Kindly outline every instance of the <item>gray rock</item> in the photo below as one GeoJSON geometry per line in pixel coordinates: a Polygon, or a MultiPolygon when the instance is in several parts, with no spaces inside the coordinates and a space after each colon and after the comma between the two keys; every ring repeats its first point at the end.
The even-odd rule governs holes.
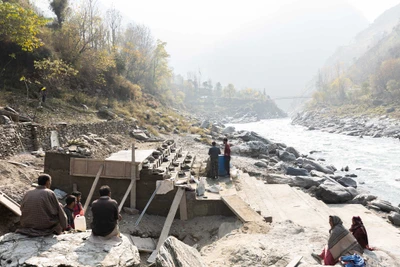
{"type": "Polygon", "coordinates": [[[307,165],[312,166],[312,168],[318,171],[328,174],[332,174],[335,173],[331,170],[318,163],[315,162],[309,159],[303,158],[301,157],[296,159],[296,162],[299,166],[299,164],[303,165],[303,168],[307,168],[304,166],[307,165]]]}
{"type": "Polygon", "coordinates": [[[231,152],[232,154],[248,156],[253,157],[257,157],[261,154],[267,154],[268,152],[268,146],[262,142],[260,141],[248,141],[250,142],[243,143],[239,145],[231,147],[231,152]]]}
{"type": "Polygon", "coordinates": [[[389,221],[394,225],[399,226],[400,226],[400,213],[396,212],[391,212],[388,216],[389,221]]]}
{"type": "Polygon", "coordinates": [[[196,249],[185,244],[174,237],[170,236],[166,240],[161,247],[155,261],[155,267],[188,267],[186,266],[195,267],[203,267],[207,266],[203,262],[200,254],[196,249]]]}
{"type": "Polygon", "coordinates": [[[313,186],[318,186],[325,181],[324,180],[324,179],[312,177],[298,176],[293,178],[291,183],[289,184],[291,185],[304,188],[307,189],[311,188],[313,186]]]}
{"type": "Polygon", "coordinates": [[[361,204],[365,206],[371,201],[376,199],[377,197],[373,195],[365,194],[359,194],[361,195],[357,195],[352,201],[352,203],[357,204],[361,204]]]}
{"type": "Polygon", "coordinates": [[[292,154],[297,158],[300,157],[300,153],[294,148],[292,147],[288,147],[284,150],[292,154]]]}
{"type": "Polygon", "coordinates": [[[357,182],[355,180],[348,177],[344,177],[337,180],[341,185],[343,185],[345,187],[350,187],[357,188],[357,182]]]}
{"type": "Polygon", "coordinates": [[[265,178],[268,184],[289,184],[292,182],[292,178],[290,176],[282,175],[284,174],[269,173],[265,178]]]}
{"type": "Polygon", "coordinates": [[[202,129],[206,128],[209,128],[210,124],[211,123],[207,120],[206,120],[202,121],[202,122],[200,126],[200,128],[204,128],[202,129]]]}
{"type": "Polygon", "coordinates": [[[309,176],[309,172],[305,169],[301,168],[295,168],[288,166],[286,169],[286,173],[287,175],[298,176],[309,176]]]}
{"type": "Polygon", "coordinates": [[[1,115],[0,118],[0,124],[12,124],[12,122],[7,116],[3,115],[1,115]]]}
{"type": "Polygon", "coordinates": [[[391,211],[399,212],[399,208],[395,207],[388,201],[378,199],[371,202],[371,205],[373,205],[380,208],[382,211],[387,212],[393,212],[391,211]]]}
{"type": "Polygon", "coordinates": [[[286,162],[292,162],[296,160],[296,159],[295,155],[286,151],[278,150],[278,157],[282,160],[286,162]]]}
{"type": "Polygon", "coordinates": [[[235,132],[235,127],[231,126],[226,127],[225,129],[223,129],[222,133],[225,134],[231,134],[235,132]]]}
{"type": "Polygon", "coordinates": [[[335,183],[328,181],[326,181],[316,189],[316,195],[326,203],[331,204],[340,203],[344,203],[351,200],[355,197],[355,192],[348,189],[337,183],[335,183]]]}
{"type": "Polygon", "coordinates": [[[137,130],[133,130],[135,131],[131,131],[131,136],[136,139],[141,141],[145,141],[149,139],[149,138],[143,131],[137,130]]]}
{"type": "Polygon", "coordinates": [[[257,161],[259,162],[254,163],[255,166],[263,168],[267,168],[268,166],[268,164],[262,161],[257,161]]]}
{"type": "Polygon", "coordinates": [[[117,246],[91,243],[88,239],[90,232],[85,233],[65,234],[57,236],[39,237],[30,237],[14,233],[9,233],[0,237],[0,266],[7,266],[11,267],[16,266],[46,267],[55,266],[69,266],[73,267],[84,266],[118,266],[122,267],[127,266],[140,266],[140,256],[137,247],[133,246],[127,237],[122,234],[121,243],[117,246]]]}

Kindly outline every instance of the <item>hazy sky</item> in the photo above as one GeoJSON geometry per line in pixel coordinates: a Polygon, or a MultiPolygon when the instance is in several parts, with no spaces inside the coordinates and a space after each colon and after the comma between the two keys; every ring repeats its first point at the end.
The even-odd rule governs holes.
{"type": "MultiPolygon", "coordinates": [[[[194,56],[201,54],[205,48],[212,46],[222,40],[231,33],[249,25],[257,25],[258,20],[265,24],[265,17],[270,18],[273,23],[280,23],[281,16],[292,6],[300,6],[304,3],[304,9],[316,4],[320,6],[324,5],[328,9],[335,5],[340,5],[347,0],[328,1],[322,0],[253,0],[246,1],[240,0],[205,0],[201,1],[185,0],[112,0],[101,0],[105,7],[113,5],[123,13],[125,17],[137,23],[145,24],[150,27],[155,37],[168,43],[167,50],[171,55],[171,64],[177,73],[185,74],[194,69],[184,69],[188,66],[181,61],[190,60],[194,56]]],[[[399,3],[399,0],[348,0],[346,1],[355,7],[371,22],[378,16],[386,10],[399,3]]],[[[304,10],[296,10],[299,14],[304,10]]],[[[219,77],[209,77],[215,79],[219,77]]],[[[201,69],[202,65],[197,67],[201,69]]]]}

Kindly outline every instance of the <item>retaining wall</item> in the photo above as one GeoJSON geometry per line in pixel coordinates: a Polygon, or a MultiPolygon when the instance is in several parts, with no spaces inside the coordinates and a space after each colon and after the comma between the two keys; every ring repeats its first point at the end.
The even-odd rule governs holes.
{"type": "Polygon", "coordinates": [[[22,152],[38,150],[40,147],[45,151],[51,149],[50,134],[53,130],[57,131],[59,136],[60,144],[63,145],[69,140],[77,138],[83,134],[93,133],[99,135],[110,134],[115,133],[126,134],[135,127],[134,122],[120,120],[116,121],[105,121],[93,123],[67,124],[62,124],[47,126],[45,126],[33,123],[21,123],[9,125],[0,125],[0,158],[5,158],[22,152]]]}

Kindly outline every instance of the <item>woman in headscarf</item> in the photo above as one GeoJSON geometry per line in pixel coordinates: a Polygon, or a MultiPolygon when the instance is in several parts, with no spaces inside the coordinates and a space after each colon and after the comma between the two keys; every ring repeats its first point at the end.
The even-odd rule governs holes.
{"type": "Polygon", "coordinates": [[[372,250],[369,246],[367,232],[363,224],[362,219],[358,216],[353,216],[352,220],[352,224],[350,229],[349,230],[353,235],[356,239],[362,248],[365,249],[372,250]]]}
{"type": "Polygon", "coordinates": [[[324,265],[334,265],[338,262],[340,257],[349,254],[353,254],[355,253],[362,254],[363,250],[354,237],[343,225],[342,220],[337,216],[329,216],[329,222],[331,227],[329,231],[330,234],[327,245],[319,255],[314,253],[311,254],[316,261],[321,264],[323,259],[324,265]]]}

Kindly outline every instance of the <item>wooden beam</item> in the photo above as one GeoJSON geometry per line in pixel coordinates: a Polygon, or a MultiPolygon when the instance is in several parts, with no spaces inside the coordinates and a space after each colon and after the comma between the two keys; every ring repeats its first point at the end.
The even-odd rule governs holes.
{"type": "Polygon", "coordinates": [[[100,175],[103,169],[104,165],[101,165],[98,171],[95,179],[93,183],[90,191],[85,203],[84,208],[84,212],[86,212],[92,197],[95,189],[97,185],[98,181],[100,177],[100,175]]]}
{"type": "Polygon", "coordinates": [[[159,239],[156,248],[150,256],[146,262],[151,263],[155,262],[156,257],[160,248],[164,242],[167,238],[174,218],[176,213],[182,197],[186,189],[179,187],[177,191],[175,196],[168,214],[164,225],[159,239]]]}
{"type": "Polygon", "coordinates": [[[135,180],[131,180],[131,181],[130,185],[129,185],[127,190],[118,208],[119,212],[120,212],[129,194],[130,192],[131,194],[131,190],[133,186],[135,180]]]}
{"type": "Polygon", "coordinates": [[[297,256],[285,267],[296,267],[301,260],[303,256],[297,256]]]}
{"type": "Polygon", "coordinates": [[[0,203],[1,203],[7,207],[9,209],[15,214],[19,216],[21,216],[21,214],[20,205],[8,196],[2,192],[0,190],[0,203]]]}
{"type": "Polygon", "coordinates": [[[184,221],[188,220],[187,207],[186,196],[186,192],[184,192],[182,197],[181,200],[179,208],[180,206],[180,218],[183,222],[184,221]]]}
{"type": "Polygon", "coordinates": [[[134,209],[136,208],[136,173],[135,154],[135,143],[133,143],[132,146],[132,150],[131,169],[131,183],[132,185],[131,192],[130,207],[134,209]]]}

